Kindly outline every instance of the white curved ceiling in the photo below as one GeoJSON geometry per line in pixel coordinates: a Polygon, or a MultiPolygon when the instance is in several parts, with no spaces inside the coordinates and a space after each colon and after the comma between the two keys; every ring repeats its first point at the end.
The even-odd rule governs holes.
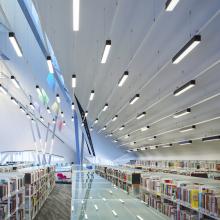
{"type": "Polygon", "coordinates": [[[135,1],[131,0],[80,0],[80,28],[78,32],[73,32],[72,21],[72,0],[33,0],[40,17],[41,23],[51,42],[62,71],[67,87],[71,92],[71,74],[77,74],[77,86],[75,92],[85,110],[89,112],[88,117],[89,125],[92,126],[95,119],[99,117],[99,121],[94,127],[98,131],[107,124],[107,129],[101,132],[108,134],[113,133],[112,140],[118,139],[121,145],[130,148],[135,148],[147,145],[178,142],[182,140],[195,139],[208,135],[219,134],[220,98],[220,46],[219,42],[220,36],[220,1],[216,0],[209,1],[205,0],[181,0],[173,12],[166,12],[164,8],[166,0],[139,0],[135,1]],[[202,38],[201,42],[183,61],[175,65],[171,63],[172,58],[190,39],[194,34],[200,34],[202,38]],[[196,79],[196,87],[177,97],[173,96],[173,91],[192,79],[196,79]],[[112,42],[111,50],[106,64],[101,64],[100,62],[105,42],[109,38],[112,42]],[[193,110],[191,114],[174,120],[172,116],[175,112],[183,110],[189,107],[193,110]],[[179,133],[178,129],[192,124],[197,124],[197,129],[189,133],[179,133]],[[129,70],[129,78],[120,89],[117,84],[124,71],[129,70]],[[140,98],[133,106],[129,105],[129,100],[136,94],[140,94],[140,98]],[[90,90],[95,90],[95,99],[89,103],[90,90]],[[146,111],[146,116],[138,121],[135,116],[146,111]],[[110,106],[106,112],[100,112],[106,102],[110,106]],[[145,125],[149,125],[150,129],[144,132],[138,130],[145,125]],[[114,122],[110,122],[114,115],[118,115],[118,119],[114,122]],[[157,138],[153,141],[147,140],[156,134],[157,138]],[[121,131],[117,129],[125,124],[125,129],[121,131]],[[127,134],[131,134],[128,139],[123,138],[127,134]],[[133,141],[137,143],[133,146],[129,145],[133,141]]]}

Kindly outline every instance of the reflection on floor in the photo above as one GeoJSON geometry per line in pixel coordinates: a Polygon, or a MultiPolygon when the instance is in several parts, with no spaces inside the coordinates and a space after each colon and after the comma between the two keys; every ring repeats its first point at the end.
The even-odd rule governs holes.
{"type": "Polygon", "coordinates": [[[148,207],[139,200],[135,198],[128,195],[122,190],[115,187],[111,183],[104,179],[98,176],[92,171],[80,171],[75,170],[73,173],[73,178],[72,187],[73,185],[72,194],[73,198],[71,208],[72,212],[71,216],[71,220],[82,220],[86,219],[95,220],[111,220],[116,218],[123,220],[157,220],[168,219],[162,215],[158,212],[148,207]]]}
{"type": "Polygon", "coordinates": [[[73,187],[69,184],[56,184],[55,188],[50,195],[46,201],[44,205],[41,209],[35,220],[70,220],[71,210],[71,187],[73,187]]]}

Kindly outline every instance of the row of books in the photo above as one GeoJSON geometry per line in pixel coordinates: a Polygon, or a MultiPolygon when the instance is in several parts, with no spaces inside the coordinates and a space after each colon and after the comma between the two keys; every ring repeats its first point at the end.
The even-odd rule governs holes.
{"type": "Polygon", "coordinates": [[[135,160],[137,161],[132,161],[132,164],[136,166],[143,166],[148,168],[169,169],[178,169],[195,170],[216,171],[220,171],[220,161],[206,160],[189,160],[191,161],[183,160],[175,160],[177,161],[169,160],[150,161],[146,160],[135,160]]]}
{"type": "Polygon", "coordinates": [[[166,176],[163,174],[156,176],[156,174],[148,174],[141,177],[141,184],[143,193],[148,193],[155,196],[171,201],[195,211],[198,213],[206,214],[215,218],[220,218],[220,182],[216,181],[200,181],[200,179],[191,177],[187,178],[187,179],[182,176],[174,175],[166,176]]]}

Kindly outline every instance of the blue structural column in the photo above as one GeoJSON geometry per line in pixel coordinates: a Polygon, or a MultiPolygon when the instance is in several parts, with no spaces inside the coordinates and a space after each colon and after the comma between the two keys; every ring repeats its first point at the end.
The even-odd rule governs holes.
{"type": "Polygon", "coordinates": [[[74,128],[75,132],[75,139],[76,155],[76,164],[79,165],[80,165],[81,162],[80,153],[79,137],[79,131],[78,122],[78,118],[75,110],[74,112],[74,124],[75,130],[74,128]]]}
{"type": "Polygon", "coordinates": [[[84,154],[83,155],[84,151],[84,133],[82,132],[81,146],[81,159],[80,157],[81,161],[81,164],[83,164],[83,160],[84,154]]]}

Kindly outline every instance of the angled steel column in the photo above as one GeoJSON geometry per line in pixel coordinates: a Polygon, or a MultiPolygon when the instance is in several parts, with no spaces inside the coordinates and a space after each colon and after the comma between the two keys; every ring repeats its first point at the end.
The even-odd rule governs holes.
{"type": "Polygon", "coordinates": [[[81,166],[83,163],[84,149],[84,133],[82,132],[81,146],[81,159],[80,157],[81,161],[81,166]]]}
{"type": "Polygon", "coordinates": [[[78,122],[78,118],[75,110],[74,112],[74,121],[75,139],[76,155],[76,164],[79,165],[80,165],[81,160],[80,159],[80,153],[79,138],[79,133],[78,122]]]}

